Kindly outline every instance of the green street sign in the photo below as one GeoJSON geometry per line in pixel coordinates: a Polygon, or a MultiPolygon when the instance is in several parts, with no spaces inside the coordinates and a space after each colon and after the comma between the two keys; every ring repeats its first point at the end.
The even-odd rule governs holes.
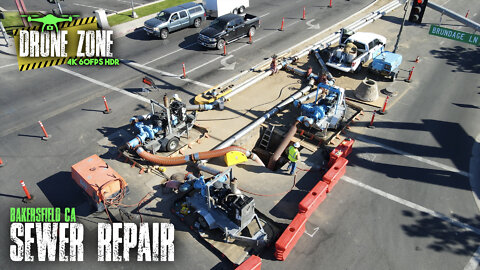
{"type": "Polygon", "coordinates": [[[450,39],[466,43],[471,44],[478,46],[480,45],[480,36],[478,35],[468,33],[451,29],[446,28],[435,25],[431,25],[429,32],[430,35],[432,35],[450,39]]]}

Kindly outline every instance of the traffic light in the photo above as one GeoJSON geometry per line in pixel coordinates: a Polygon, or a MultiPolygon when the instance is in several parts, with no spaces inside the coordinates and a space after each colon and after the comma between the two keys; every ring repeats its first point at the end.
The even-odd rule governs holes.
{"type": "Polygon", "coordinates": [[[422,19],[425,12],[427,6],[428,0],[413,0],[413,3],[408,21],[419,24],[422,22],[422,19]]]}

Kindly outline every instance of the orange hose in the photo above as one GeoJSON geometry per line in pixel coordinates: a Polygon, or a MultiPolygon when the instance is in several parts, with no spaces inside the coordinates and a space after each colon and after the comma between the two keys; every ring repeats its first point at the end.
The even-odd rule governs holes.
{"type": "Polygon", "coordinates": [[[184,164],[190,161],[204,160],[222,156],[229,152],[234,151],[238,151],[244,153],[248,157],[254,159],[257,163],[261,162],[256,155],[245,149],[241,147],[235,146],[231,146],[221,149],[208,151],[204,152],[200,152],[188,155],[176,157],[163,157],[152,154],[146,151],[142,147],[138,147],[136,151],[139,156],[144,159],[153,163],[161,165],[179,165],[184,164]]]}

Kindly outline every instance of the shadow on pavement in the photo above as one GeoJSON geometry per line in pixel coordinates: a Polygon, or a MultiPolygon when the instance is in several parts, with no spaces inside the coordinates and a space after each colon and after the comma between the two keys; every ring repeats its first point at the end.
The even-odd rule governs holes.
{"type": "Polygon", "coordinates": [[[75,208],[76,212],[76,215],[83,216],[87,216],[91,214],[92,210],[83,191],[73,180],[70,172],[64,171],[63,172],[59,172],[41,181],[37,184],[41,191],[42,191],[53,207],[60,207],[63,213],[65,207],[71,208],[75,208]]]}
{"type": "MultiPolygon", "coordinates": [[[[408,210],[404,210],[402,214],[406,217],[411,217],[415,221],[411,224],[400,226],[408,236],[428,239],[431,241],[426,248],[439,252],[447,252],[459,255],[469,256],[470,257],[480,245],[480,236],[474,232],[469,230],[465,230],[448,222],[425,213],[421,212],[418,214],[408,210]]],[[[463,223],[476,228],[480,227],[480,216],[478,215],[473,218],[465,218],[454,214],[453,217],[463,223]]]]}
{"type": "Polygon", "coordinates": [[[480,61],[477,60],[480,59],[480,47],[473,48],[461,46],[456,46],[452,48],[442,47],[438,50],[431,50],[430,52],[434,57],[447,60],[447,64],[453,67],[452,72],[461,72],[476,73],[480,73],[480,61]]]}

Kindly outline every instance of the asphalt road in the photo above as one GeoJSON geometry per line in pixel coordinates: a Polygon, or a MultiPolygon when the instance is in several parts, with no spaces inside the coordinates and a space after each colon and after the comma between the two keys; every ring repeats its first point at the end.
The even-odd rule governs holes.
{"type": "MultiPolygon", "coordinates": [[[[477,232],[465,230],[466,226],[479,227],[480,216],[470,187],[468,174],[479,164],[469,165],[473,147],[478,146],[480,130],[479,91],[480,51],[477,47],[427,35],[431,23],[438,23],[440,14],[428,10],[422,27],[407,25],[404,31],[399,51],[404,57],[403,78],[411,67],[416,66],[412,83],[398,82],[393,85],[400,95],[390,100],[391,107],[386,115],[376,117],[374,130],[353,128],[349,134],[357,138],[354,153],[349,158],[349,165],[346,175],[307,223],[307,232],[311,234],[318,230],[314,237],[304,235],[288,259],[288,263],[266,262],[263,267],[270,269],[287,269],[293,265],[312,266],[317,265],[327,269],[465,269],[469,269],[469,262],[477,265],[478,258],[471,258],[480,246],[480,238],[477,232]],[[418,64],[413,63],[417,55],[422,59],[418,64]]],[[[365,30],[375,30],[392,38],[395,33],[390,25],[398,25],[402,12],[398,11],[384,18],[389,24],[382,22],[365,30]]],[[[453,21],[443,18],[444,26],[470,32],[453,21]]],[[[449,8],[461,13],[465,2],[453,3],[446,1],[449,8]]],[[[355,125],[366,126],[372,116],[370,111],[364,121],[355,125]]],[[[478,14],[478,7],[472,14],[478,14]]],[[[478,22],[478,15],[472,18],[478,22]]]]}
{"type": "MultiPolygon", "coordinates": [[[[59,191],[66,185],[61,180],[69,180],[70,165],[96,151],[96,142],[126,124],[130,115],[145,113],[145,104],[91,82],[92,79],[133,92],[140,90],[142,75],[152,76],[161,87],[161,91],[149,95],[158,98],[172,90],[180,91],[182,97],[189,98],[206,88],[161,74],[166,72],[180,75],[181,63],[185,62],[190,79],[213,85],[235,75],[273,54],[289,47],[319,31],[299,20],[303,4],[308,7],[307,18],[321,18],[310,22],[311,26],[319,23],[320,30],[368,4],[354,1],[340,2],[332,9],[305,1],[270,1],[254,4],[252,8],[256,15],[262,15],[262,30],[258,31],[254,45],[246,45],[246,39],[227,46],[233,56],[227,63],[236,62],[234,70],[222,70],[220,52],[193,46],[197,29],[188,29],[174,33],[165,41],[147,39],[141,31],[115,41],[115,56],[147,66],[142,68],[124,65],[118,68],[93,68],[63,67],[88,77],[90,81],[54,68],[19,73],[14,66],[1,67],[16,62],[13,58],[3,58],[0,67],[0,124],[0,151],[8,166],[2,168],[1,180],[3,184],[1,202],[10,207],[23,206],[14,194],[18,194],[18,179],[25,179],[33,194],[45,194],[45,183],[54,182],[59,191]],[[41,119],[53,137],[49,142],[40,142],[41,131],[37,123],[41,119]],[[119,113],[103,115],[102,95],[107,95],[110,107],[119,113]],[[286,18],[286,31],[278,32],[282,16],[286,18]]],[[[421,62],[416,66],[413,83],[400,90],[409,91],[391,107],[387,115],[377,119],[375,131],[360,132],[365,142],[357,142],[356,152],[351,158],[347,176],[354,180],[480,228],[478,212],[470,190],[468,177],[424,162],[428,160],[469,172],[468,164],[475,138],[480,132],[478,123],[479,83],[478,49],[452,41],[429,37],[419,47],[417,37],[427,37],[427,27],[406,26],[400,51],[405,57],[404,70],[409,68],[417,54],[421,55],[421,62]],[[374,143],[403,151],[422,158],[422,161],[394,153],[374,143]]],[[[312,238],[304,235],[286,262],[264,260],[264,269],[313,269],[321,267],[327,269],[456,269],[464,267],[480,244],[477,234],[460,230],[452,224],[343,180],[308,222],[307,231],[311,233],[318,226],[318,231],[312,238]]],[[[175,264],[161,264],[168,269],[187,269],[194,265],[199,269],[209,269],[221,261],[196,242],[181,245],[187,259],[178,259],[175,264]]],[[[437,22],[439,14],[427,13],[425,22],[437,22]]],[[[466,6],[467,1],[446,4],[453,9],[466,6]]],[[[40,195],[37,203],[50,207],[51,201],[40,195]]],[[[6,218],[0,229],[1,235],[7,235],[8,222],[6,218]]],[[[1,260],[8,261],[6,249],[2,249],[1,260]]],[[[8,209],[2,206],[0,213],[6,217],[8,209]]],[[[148,268],[149,265],[136,264],[135,267],[148,268]]],[[[471,9],[470,14],[475,14],[480,11],[471,9]]],[[[55,263],[54,268],[65,267],[55,263]]],[[[385,18],[397,22],[394,17],[385,18]]],[[[99,265],[106,268],[112,265],[99,265]]]]}

